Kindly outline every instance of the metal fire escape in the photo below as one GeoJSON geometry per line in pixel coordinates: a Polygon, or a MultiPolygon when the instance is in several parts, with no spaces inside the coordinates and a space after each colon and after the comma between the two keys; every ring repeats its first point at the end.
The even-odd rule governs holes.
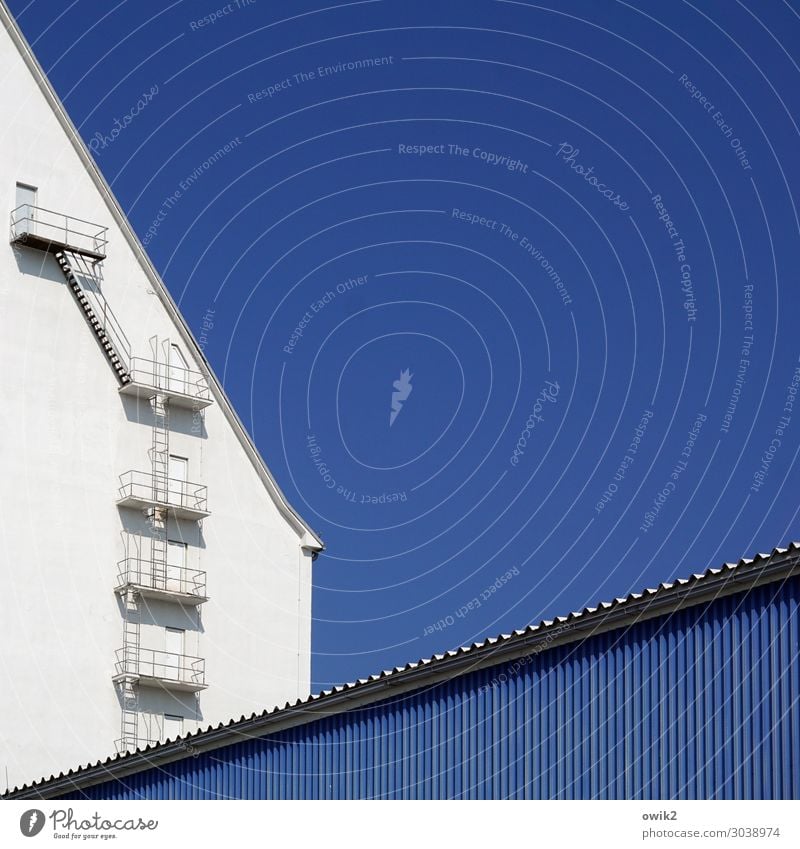
{"type": "MultiPolygon", "coordinates": [[[[169,482],[169,400],[157,392],[150,400],[153,417],[152,442],[150,453],[152,473],[156,486],[164,490],[164,501],[166,501],[169,482]]],[[[148,510],[152,534],[152,562],[154,579],[165,583],[167,572],[167,509],[161,506],[155,506],[148,510]]]]}
{"type": "Polygon", "coordinates": [[[207,515],[205,486],[170,479],[170,407],[174,403],[179,407],[187,407],[187,398],[196,397],[195,409],[203,409],[211,400],[203,393],[208,388],[200,374],[169,366],[170,342],[163,341],[163,363],[159,354],[158,338],[153,336],[150,340],[153,356],[146,374],[140,366],[132,372],[134,379],[120,390],[147,400],[153,415],[149,482],[142,472],[129,472],[122,476],[119,505],[142,508],[147,519],[149,550],[144,553],[146,568],[142,569],[142,553],[140,547],[133,569],[128,558],[118,590],[123,597],[126,617],[122,648],[118,652],[118,674],[114,677],[121,689],[121,735],[116,745],[120,752],[133,750],[143,741],[138,728],[139,709],[138,692],[143,683],[156,684],[164,688],[197,693],[206,687],[203,659],[142,648],[140,644],[140,623],[138,612],[144,595],[199,608],[207,599],[205,592],[205,573],[183,567],[170,567],[168,559],[168,522],[170,518],[200,521],[207,515]]]}
{"type": "Polygon", "coordinates": [[[149,401],[153,416],[150,472],[130,471],[120,476],[118,506],[143,510],[148,523],[148,536],[136,538],[134,546],[126,545],[126,558],[120,562],[116,591],[121,596],[123,617],[123,646],[117,650],[115,684],[119,689],[121,709],[121,735],[116,745],[120,752],[136,748],[141,740],[139,690],[143,684],[196,694],[206,687],[204,659],[141,647],[141,615],[144,596],[196,607],[207,601],[204,571],[168,565],[168,518],[199,521],[209,515],[205,485],[169,480],[170,405],[199,412],[213,402],[205,375],[170,362],[170,341],[163,342],[165,360],[160,362],[157,337],[152,337],[153,361],[132,356],[129,342],[104,297],[96,265],[106,258],[107,228],[26,203],[11,212],[11,244],[53,253],[71,292],[117,378],[120,393],[149,401]]]}
{"type": "MultiPolygon", "coordinates": [[[[163,505],[168,501],[169,471],[169,399],[156,390],[149,399],[153,416],[152,439],[150,452],[151,472],[156,492],[156,503],[144,509],[150,532],[150,570],[153,586],[167,588],[167,508],[163,505]]],[[[139,715],[138,687],[140,675],[140,639],[141,625],[139,611],[141,600],[141,591],[137,584],[129,581],[123,587],[123,598],[125,617],[121,654],[123,661],[123,672],[116,677],[120,688],[121,704],[121,735],[116,745],[120,752],[135,750],[139,743],[138,719],[139,715]]],[[[158,356],[157,339],[153,337],[150,341],[156,363],[158,356]]]]}
{"type": "Polygon", "coordinates": [[[55,257],[71,292],[112,368],[121,386],[131,382],[129,373],[131,354],[129,342],[105,300],[97,270],[98,264],[106,257],[107,243],[107,228],[38,206],[23,204],[11,212],[11,244],[51,252],[55,257]]]}
{"type": "Polygon", "coordinates": [[[140,633],[141,629],[140,612],[140,595],[135,587],[127,586],[122,597],[124,614],[122,659],[124,670],[130,670],[130,674],[121,675],[117,682],[119,689],[121,708],[121,738],[117,745],[118,751],[126,751],[128,746],[138,746],[138,725],[139,709],[138,674],[140,651],[140,633]]]}
{"type": "Polygon", "coordinates": [[[55,256],[69,287],[114,371],[121,386],[130,383],[129,366],[131,355],[129,343],[106,301],[99,286],[90,284],[91,277],[80,274],[79,268],[81,261],[76,253],[65,250],[57,250],[55,256]],[[81,283],[81,276],[87,283],[81,283]]]}

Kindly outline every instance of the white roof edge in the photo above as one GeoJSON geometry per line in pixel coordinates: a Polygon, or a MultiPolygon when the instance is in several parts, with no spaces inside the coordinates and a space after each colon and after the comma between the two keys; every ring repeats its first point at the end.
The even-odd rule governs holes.
{"type": "Polygon", "coordinates": [[[201,363],[217,401],[279,510],[299,535],[301,548],[314,552],[322,551],[325,546],[318,534],[308,525],[291,505],[283,493],[232,405],[203,352],[142,245],[108,184],[89,152],[6,4],[4,0],[0,0],[0,18],[14,43],[105,201],[110,211],[158,296],[179,329],[184,341],[201,363]]]}

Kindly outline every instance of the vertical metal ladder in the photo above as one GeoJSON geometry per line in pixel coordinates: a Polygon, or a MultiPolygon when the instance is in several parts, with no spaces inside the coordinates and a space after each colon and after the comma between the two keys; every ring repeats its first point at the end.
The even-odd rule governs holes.
{"type": "MultiPolygon", "coordinates": [[[[150,455],[154,488],[156,492],[156,501],[166,501],[168,497],[169,483],[169,412],[168,399],[157,393],[150,400],[154,418],[150,455]]],[[[151,563],[153,586],[162,589],[166,588],[167,576],[167,519],[166,510],[162,508],[154,508],[148,515],[151,531],[151,563]]]]}
{"type": "Polygon", "coordinates": [[[123,648],[122,652],[123,674],[119,681],[121,701],[121,735],[118,745],[119,752],[131,751],[137,748],[139,740],[138,718],[139,714],[138,683],[140,639],[141,622],[140,617],[140,599],[137,591],[129,587],[123,595],[124,617],[123,648]]]}
{"type": "MultiPolygon", "coordinates": [[[[145,514],[149,527],[150,551],[144,555],[149,556],[150,582],[154,588],[167,589],[167,553],[168,549],[167,530],[167,509],[163,505],[169,498],[169,440],[170,431],[169,398],[157,391],[149,400],[153,416],[152,438],[150,452],[153,498],[159,505],[146,509],[145,514]]],[[[138,679],[140,651],[140,597],[135,590],[129,587],[124,596],[124,608],[123,659],[125,674],[120,679],[122,713],[120,751],[128,751],[137,747],[140,740],[139,721],[138,679]]],[[[158,388],[161,384],[159,371],[158,338],[154,337],[150,340],[153,351],[153,385],[158,388]]]]}

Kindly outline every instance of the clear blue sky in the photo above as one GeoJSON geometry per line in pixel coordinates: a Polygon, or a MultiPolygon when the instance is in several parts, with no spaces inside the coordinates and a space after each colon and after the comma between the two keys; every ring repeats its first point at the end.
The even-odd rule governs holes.
{"type": "Polygon", "coordinates": [[[463,2],[247,3],[9,0],[26,35],[197,336],[207,309],[214,312],[206,353],[286,494],[329,545],[314,567],[314,687],[364,675],[779,545],[797,536],[800,433],[798,309],[798,146],[800,10],[796,2],[557,2],[557,11],[525,2],[463,2]]]}

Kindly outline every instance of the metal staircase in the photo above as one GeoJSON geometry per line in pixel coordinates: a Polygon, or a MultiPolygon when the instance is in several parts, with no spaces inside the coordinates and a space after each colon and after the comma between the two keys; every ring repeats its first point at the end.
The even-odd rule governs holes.
{"type": "Polygon", "coordinates": [[[80,261],[77,255],[65,250],[58,250],[54,255],[65,277],[69,287],[114,371],[121,386],[130,382],[129,365],[131,357],[129,344],[108,305],[99,287],[91,290],[83,285],[75,271],[80,261]]]}
{"type": "Polygon", "coordinates": [[[115,591],[120,595],[123,617],[123,647],[117,649],[114,680],[121,704],[120,738],[115,742],[119,753],[134,750],[148,739],[146,720],[141,723],[140,687],[157,686],[175,692],[199,694],[205,687],[205,659],[142,646],[142,608],[150,598],[196,608],[198,620],[202,603],[207,602],[205,572],[182,565],[168,566],[168,520],[202,521],[208,514],[205,485],[170,480],[170,408],[200,412],[213,402],[207,375],[190,369],[183,359],[176,363],[169,340],[163,341],[161,357],[158,337],[151,338],[152,360],[133,357],[129,341],[105,299],[98,264],[107,257],[107,228],[25,203],[11,214],[11,244],[53,254],[72,293],[118,381],[120,394],[149,401],[153,415],[149,473],[133,471],[122,474],[118,506],[144,511],[148,526],[147,534],[138,536],[133,552],[126,543],[125,558],[118,565],[119,573],[115,591]],[[146,549],[141,544],[146,537],[149,543],[146,549]]]}

